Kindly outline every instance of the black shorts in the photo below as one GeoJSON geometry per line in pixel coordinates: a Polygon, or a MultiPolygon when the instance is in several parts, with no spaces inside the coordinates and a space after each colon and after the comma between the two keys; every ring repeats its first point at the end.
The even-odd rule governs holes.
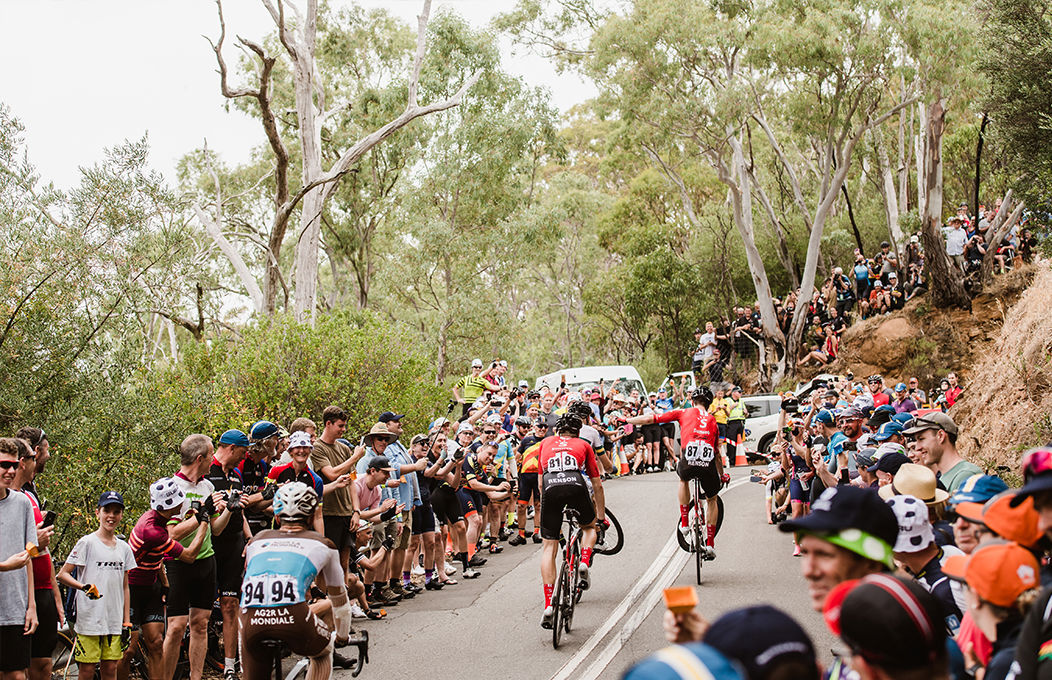
{"type": "Polygon", "coordinates": [[[461,508],[460,501],[455,492],[448,487],[437,487],[431,496],[431,504],[437,518],[442,524],[451,525],[464,520],[464,516],[461,508]]]}
{"type": "Polygon", "coordinates": [[[138,630],[143,624],[160,623],[165,623],[165,610],[162,595],[162,585],[157,580],[154,584],[148,585],[130,584],[129,589],[130,600],[129,604],[130,620],[134,628],[138,630]]]}
{"type": "Polygon", "coordinates": [[[166,562],[166,568],[170,589],[167,601],[167,614],[169,618],[189,615],[189,609],[212,610],[217,595],[216,565],[214,556],[209,556],[188,564],[177,560],[166,562]]]}
{"type": "Polygon", "coordinates": [[[519,476],[518,491],[517,497],[519,502],[526,504],[540,500],[539,479],[539,473],[533,472],[521,472],[519,476]]]}
{"type": "Polygon", "coordinates": [[[714,464],[703,466],[697,466],[687,465],[684,457],[681,457],[677,467],[677,474],[682,481],[688,481],[699,478],[705,498],[710,499],[717,496],[722,486],[722,482],[714,464]]]}
{"type": "Polygon", "coordinates": [[[332,541],[337,551],[341,552],[345,549],[350,547],[354,540],[354,533],[351,529],[351,516],[323,515],[323,524],[325,537],[332,541]]]}
{"type": "Polygon", "coordinates": [[[650,444],[651,443],[656,443],[661,441],[662,433],[661,425],[656,424],[642,426],[642,431],[644,438],[644,443],[650,444]]]}
{"type": "Polygon", "coordinates": [[[564,508],[570,508],[577,511],[580,525],[587,525],[593,522],[596,518],[595,508],[587,488],[583,485],[564,484],[545,489],[541,496],[540,517],[540,532],[542,539],[559,540],[563,518],[564,508]]]}
{"type": "Polygon", "coordinates": [[[675,437],[675,423],[663,423],[659,426],[663,437],[671,439],[675,437]]]}
{"type": "Polygon", "coordinates": [[[53,589],[35,589],[34,594],[38,619],[38,627],[32,636],[31,647],[31,658],[51,658],[56,646],[58,638],[58,613],[53,589]]]}
{"type": "Polygon", "coordinates": [[[460,509],[462,514],[465,518],[478,513],[479,507],[476,503],[474,495],[468,488],[462,487],[456,491],[456,496],[460,505],[460,509]]]}
{"type": "Polygon", "coordinates": [[[436,532],[436,520],[434,512],[429,502],[412,509],[412,529],[411,531],[413,536],[436,532]]]}
{"type": "Polygon", "coordinates": [[[228,550],[216,551],[217,588],[220,597],[231,597],[236,598],[240,597],[244,566],[243,546],[236,551],[232,552],[228,550]]]}
{"type": "Polygon", "coordinates": [[[26,670],[29,666],[31,647],[27,638],[24,634],[24,626],[20,624],[0,626],[0,672],[10,672],[26,670]]]}
{"type": "Polygon", "coordinates": [[[720,439],[726,439],[727,433],[727,423],[717,423],[718,435],[720,439]]]}

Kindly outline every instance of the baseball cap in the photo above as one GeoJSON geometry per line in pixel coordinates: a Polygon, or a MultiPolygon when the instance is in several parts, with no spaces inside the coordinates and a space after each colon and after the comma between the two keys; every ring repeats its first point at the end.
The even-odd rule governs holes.
{"type": "Polygon", "coordinates": [[[864,415],[861,408],[853,405],[846,407],[837,414],[837,420],[850,420],[863,419],[864,415]]]}
{"type": "Polygon", "coordinates": [[[397,414],[393,412],[389,411],[384,411],[379,417],[377,422],[388,423],[392,421],[398,421],[406,415],[404,414],[397,414]]]}
{"type": "Polygon", "coordinates": [[[874,455],[876,452],[876,447],[866,447],[855,453],[855,458],[856,466],[861,469],[867,469],[875,463],[874,455]]]}
{"type": "Polygon", "coordinates": [[[862,579],[841,583],[830,592],[824,607],[824,618],[829,628],[855,653],[874,665],[895,668],[909,668],[923,665],[944,658],[946,651],[946,634],[941,605],[927,590],[913,579],[898,577],[887,574],[873,574],[862,579]]]}
{"type": "Polygon", "coordinates": [[[220,437],[218,441],[219,444],[224,445],[241,446],[248,447],[250,443],[248,436],[242,431],[236,429],[232,429],[224,432],[220,437]]]}
{"type": "Polygon", "coordinates": [[[471,423],[465,421],[461,422],[457,429],[457,435],[464,432],[468,432],[472,433],[474,432],[474,428],[471,423]]]}
{"type": "Polygon", "coordinates": [[[411,438],[410,445],[412,446],[421,443],[426,443],[429,439],[428,435],[420,434],[416,434],[411,438]]]}
{"type": "Polygon", "coordinates": [[[367,466],[367,469],[372,470],[372,469],[385,470],[389,472],[393,470],[387,457],[382,455],[378,455],[370,459],[367,466]]]}
{"type": "Polygon", "coordinates": [[[907,494],[918,498],[927,504],[937,504],[948,500],[949,494],[945,489],[940,489],[934,472],[929,467],[909,462],[900,465],[894,474],[893,483],[880,488],[879,493],[883,498],[888,499],[895,495],[907,494]]]}
{"type": "Polygon", "coordinates": [[[731,387],[731,393],[737,392],[740,393],[742,392],[742,388],[737,385],[735,385],[731,387]]]}
{"type": "Polygon", "coordinates": [[[471,364],[472,368],[476,368],[476,367],[480,368],[484,365],[480,358],[476,358],[472,360],[471,364]]]}
{"type": "Polygon", "coordinates": [[[887,404],[883,404],[874,409],[867,423],[870,428],[875,430],[885,423],[892,419],[895,414],[894,407],[887,404]]]}
{"type": "Polygon", "coordinates": [[[894,475],[898,472],[902,465],[910,463],[910,460],[905,453],[898,451],[887,450],[882,451],[880,446],[874,454],[874,464],[867,470],[870,472],[882,471],[894,475]]]}
{"type": "Polygon", "coordinates": [[[824,392],[823,398],[839,398],[839,393],[835,390],[831,389],[824,392]]]}
{"type": "Polygon", "coordinates": [[[895,385],[894,390],[896,392],[902,392],[906,391],[907,387],[905,383],[900,382],[895,385]]]}
{"type": "Polygon", "coordinates": [[[437,418],[429,424],[428,430],[432,431],[451,422],[447,418],[443,417],[437,418]]]}
{"type": "Polygon", "coordinates": [[[1037,560],[1029,550],[1017,544],[1006,541],[997,541],[980,545],[971,555],[953,555],[943,563],[943,572],[952,579],[965,582],[982,600],[1004,608],[1011,608],[1022,593],[1039,585],[1037,560]]]}
{"type": "Polygon", "coordinates": [[[778,525],[781,531],[812,534],[863,557],[893,568],[892,547],[898,535],[898,524],[894,513],[872,489],[844,485],[827,488],[812,505],[812,513],[801,518],[783,522],[778,525]]]}
{"type": "Polygon", "coordinates": [[[953,505],[964,502],[973,503],[984,503],[996,495],[1008,490],[1008,485],[1000,478],[992,475],[976,474],[966,479],[949,499],[949,503],[953,505]]]}
{"type": "Polygon", "coordinates": [[[1052,454],[1048,447],[1035,447],[1023,453],[1022,462],[1024,485],[1017,493],[1012,503],[1017,505],[1036,494],[1052,490],[1052,454]]]}
{"type": "Polygon", "coordinates": [[[357,530],[359,531],[367,529],[371,527],[372,523],[370,520],[360,519],[358,525],[357,530]]]}
{"type": "Polygon", "coordinates": [[[309,433],[305,431],[297,431],[290,435],[288,447],[290,449],[300,447],[306,447],[313,448],[313,444],[309,433]]]}
{"type": "Polygon", "coordinates": [[[498,414],[492,414],[487,416],[485,422],[488,424],[494,424],[494,425],[502,423],[502,417],[498,414]]]}
{"type": "Polygon", "coordinates": [[[526,389],[530,386],[529,385],[528,381],[524,380],[520,380],[518,383],[518,387],[521,388],[526,389]]]}
{"type": "Polygon", "coordinates": [[[835,420],[832,412],[827,409],[820,409],[814,417],[814,421],[829,426],[833,425],[835,420]]]}
{"type": "Polygon", "coordinates": [[[895,495],[888,500],[888,504],[896,516],[898,523],[898,535],[893,548],[896,553],[914,553],[925,549],[935,541],[927,507],[922,500],[910,495],[895,495]]]}
{"type": "Polygon", "coordinates": [[[879,443],[884,442],[893,436],[901,434],[903,430],[902,424],[894,420],[890,420],[879,427],[879,431],[872,435],[872,440],[879,443]]]}
{"type": "Polygon", "coordinates": [[[818,679],[819,674],[814,647],[808,635],[794,619],[783,611],[769,605],[758,605],[734,610],[725,614],[714,621],[703,637],[703,641],[743,667],[748,678],[761,678],[778,666],[780,662],[791,660],[803,662],[808,668],[808,674],[796,676],[801,680],[818,679]]]}
{"type": "Polygon", "coordinates": [[[533,423],[534,427],[542,427],[547,428],[547,423],[545,419],[543,418],[537,418],[533,423]]]}
{"type": "Polygon", "coordinates": [[[269,421],[258,421],[250,427],[249,434],[249,438],[253,441],[257,442],[265,440],[273,436],[277,436],[280,432],[277,425],[269,421]]]}
{"type": "Polygon", "coordinates": [[[622,676],[622,680],[679,680],[682,676],[679,670],[685,667],[691,669],[695,675],[713,680],[746,680],[744,675],[735,665],[716,649],[704,643],[695,642],[681,645],[673,645],[657,651],[634,665],[622,676]]]}
{"type": "Polygon", "coordinates": [[[910,243],[918,243],[920,238],[916,235],[912,235],[910,238],[910,243]]]}
{"type": "Polygon", "coordinates": [[[1031,548],[1040,541],[1044,534],[1039,525],[1039,515],[1034,507],[1032,498],[1028,498],[1016,505],[1012,505],[1015,494],[1008,490],[992,498],[982,505],[975,503],[960,503],[955,508],[958,515],[971,522],[983,525],[999,537],[1031,548]]]}
{"type": "Polygon", "coordinates": [[[940,429],[945,431],[949,434],[956,436],[958,432],[957,426],[951,417],[940,411],[934,411],[915,418],[911,427],[903,431],[903,434],[910,435],[915,435],[923,431],[930,429],[940,429]]]}
{"type": "Polygon", "coordinates": [[[117,504],[123,508],[125,505],[122,495],[115,491],[105,491],[99,498],[97,506],[99,508],[103,508],[109,505],[117,504]]]}
{"type": "Polygon", "coordinates": [[[913,414],[909,412],[901,412],[903,413],[898,413],[892,416],[891,420],[898,422],[905,427],[907,423],[912,422],[914,418],[913,414]]]}

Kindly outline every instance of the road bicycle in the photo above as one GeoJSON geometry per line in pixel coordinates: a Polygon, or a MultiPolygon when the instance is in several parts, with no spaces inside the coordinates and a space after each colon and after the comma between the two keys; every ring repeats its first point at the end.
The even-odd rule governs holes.
{"type": "MultiPolygon", "coordinates": [[[[678,522],[676,534],[680,548],[687,552],[693,553],[695,557],[696,579],[698,585],[702,584],[702,574],[703,562],[714,558],[714,551],[706,546],[706,523],[705,512],[706,502],[699,478],[694,478],[691,483],[691,497],[689,506],[688,525],[690,530],[686,537],[679,529],[678,522]]],[[[716,500],[719,512],[716,527],[717,536],[722,525],[725,515],[723,500],[721,496],[717,496],[716,500]]]]}
{"type": "Polygon", "coordinates": [[[567,506],[564,510],[563,520],[567,524],[560,540],[560,550],[562,558],[559,562],[552,602],[553,614],[552,640],[554,649],[558,649],[563,632],[570,633],[575,607],[580,600],[583,594],[579,578],[579,566],[581,562],[581,541],[582,533],[577,512],[567,506]]]}
{"type": "Polygon", "coordinates": [[[602,526],[597,521],[597,540],[594,550],[594,554],[611,555],[619,553],[623,547],[624,543],[624,537],[621,525],[608,506],[605,510],[605,517],[609,526],[602,526]]]}
{"type": "MultiPolygon", "coordinates": [[[[264,640],[260,644],[269,650],[273,659],[273,669],[272,680],[302,680],[306,678],[309,665],[309,659],[305,657],[299,658],[292,666],[288,673],[283,673],[282,660],[290,655],[287,645],[282,641],[276,640],[264,640]]],[[[368,655],[368,645],[369,639],[368,632],[364,630],[351,633],[348,643],[339,647],[353,646],[357,647],[358,655],[354,662],[351,670],[350,677],[358,677],[369,660],[368,655]]]]}

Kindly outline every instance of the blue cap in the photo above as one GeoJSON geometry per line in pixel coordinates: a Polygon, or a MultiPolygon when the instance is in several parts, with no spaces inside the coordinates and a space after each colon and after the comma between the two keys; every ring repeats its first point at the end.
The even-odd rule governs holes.
{"type": "Polygon", "coordinates": [[[867,470],[872,473],[879,471],[885,472],[894,476],[902,465],[911,463],[910,459],[904,454],[896,451],[884,454],[875,460],[874,464],[870,466],[867,470]]]}
{"type": "Polygon", "coordinates": [[[262,441],[279,434],[279,429],[277,425],[269,421],[265,421],[261,420],[256,422],[250,427],[249,436],[252,441],[262,441]]]}
{"type": "Polygon", "coordinates": [[[250,443],[248,436],[240,430],[232,429],[223,433],[218,440],[219,444],[224,445],[228,445],[248,447],[250,443]]]}
{"type": "Polygon", "coordinates": [[[378,422],[384,423],[388,423],[392,421],[398,421],[403,418],[405,414],[397,414],[393,412],[389,411],[385,411],[378,417],[378,422]]]}
{"type": "Polygon", "coordinates": [[[97,507],[102,508],[114,504],[118,504],[123,508],[125,505],[122,495],[115,491],[107,491],[100,496],[97,507]]]}
{"type": "Polygon", "coordinates": [[[908,423],[914,419],[913,414],[908,412],[902,412],[892,416],[892,420],[900,423],[905,427],[906,423],[908,423]]]}
{"type": "Polygon", "coordinates": [[[906,391],[907,387],[905,383],[899,382],[901,383],[896,384],[894,388],[895,393],[896,392],[902,392],[906,391]]]}
{"type": "Polygon", "coordinates": [[[894,414],[895,410],[894,407],[888,404],[884,404],[874,409],[874,414],[879,413],[885,412],[894,414]]]}
{"type": "Polygon", "coordinates": [[[344,445],[353,450],[355,448],[349,440],[345,438],[337,438],[336,441],[344,445]]]}
{"type": "Polygon", "coordinates": [[[1009,489],[1007,484],[1000,478],[992,475],[976,474],[966,479],[948,501],[952,505],[963,502],[978,503],[984,503],[993,497],[1009,489]]]}
{"type": "Polygon", "coordinates": [[[814,417],[814,421],[822,424],[831,426],[834,424],[835,420],[833,413],[827,409],[821,409],[814,417]]]}
{"type": "Polygon", "coordinates": [[[885,423],[879,428],[878,432],[871,437],[874,442],[882,442],[886,441],[892,436],[901,434],[904,428],[903,424],[893,419],[885,423]]]}
{"type": "Polygon", "coordinates": [[[769,605],[760,605],[730,611],[714,621],[703,637],[703,641],[743,667],[749,678],[761,678],[785,661],[794,660],[806,666],[809,672],[799,677],[819,678],[819,674],[814,647],[808,635],[794,619],[784,612],[769,605]]]}
{"type": "Polygon", "coordinates": [[[714,648],[704,643],[695,642],[682,645],[675,645],[661,649],[637,663],[624,674],[621,680],[678,680],[683,677],[679,670],[685,667],[694,670],[696,677],[705,677],[714,680],[745,680],[745,675],[722,654],[714,648]]]}

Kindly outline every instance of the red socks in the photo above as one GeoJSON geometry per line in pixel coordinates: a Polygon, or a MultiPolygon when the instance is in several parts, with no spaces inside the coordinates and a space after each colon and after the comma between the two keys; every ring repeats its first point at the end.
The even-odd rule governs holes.
{"type": "Polygon", "coordinates": [[[554,590],[554,584],[543,584],[545,608],[550,607],[554,590]]]}
{"type": "Polygon", "coordinates": [[[687,527],[689,523],[688,517],[690,506],[688,505],[680,505],[681,517],[681,526],[687,527]]]}
{"type": "Polygon", "coordinates": [[[707,533],[706,545],[709,547],[714,547],[714,540],[716,533],[716,529],[715,525],[706,525],[707,533]]]}
{"type": "Polygon", "coordinates": [[[584,564],[590,567],[592,562],[593,548],[582,548],[582,552],[581,556],[584,564]]]}

